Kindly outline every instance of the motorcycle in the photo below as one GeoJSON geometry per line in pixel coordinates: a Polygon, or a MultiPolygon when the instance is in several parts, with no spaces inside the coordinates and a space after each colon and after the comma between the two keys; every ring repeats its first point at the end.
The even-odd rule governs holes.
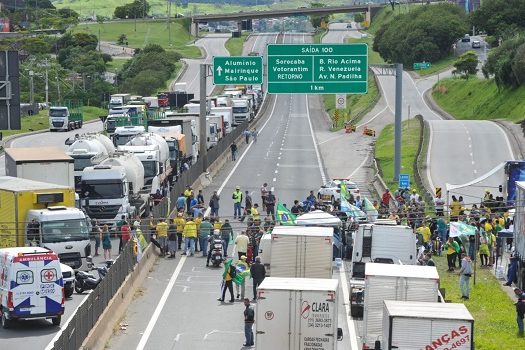
{"type": "Polygon", "coordinates": [[[75,271],[75,289],[76,293],[81,294],[87,290],[91,290],[95,289],[102,280],[107,274],[111,265],[115,262],[112,260],[106,261],[104,266],[94,267],[92,269],[98,271],[98,278],[92,274],[88,272],[82,271],[75,271]]]}
{"type": "Polygon", "coordinates": [[[215,267],[219,267],[220,265],[224,260],[224,255],[222,241],[220,238],[215,237],[210,248],[211,250],[212,248],[211,257],[211,261],[213,266],[215,267]]]}

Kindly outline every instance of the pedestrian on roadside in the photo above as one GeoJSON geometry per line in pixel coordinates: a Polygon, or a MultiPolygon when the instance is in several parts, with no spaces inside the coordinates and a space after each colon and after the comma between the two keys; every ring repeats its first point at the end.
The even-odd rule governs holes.
{"type": "Polygon", "coordinates": [[[241,217],[241,206],[243,197],[243,193],[240,190],[240,186],[236,186],[236,190],[233,192],[232,197],[234,204],[234,219],[240,219],[241,217]]]}
{"type": "Polygon", "coordinates": [[[257,140],[258,132],[256,128],[254,128],[251,133],[252,137],[253,137],[254,143],[257,143],[257,140]]]}
{"type": "Polygon", "coordinates": [[[119,254],[121,253],[128,242],[131,238],[131,229],[127,221],[124,221],[123,225],[121,227],[121,239],[120,243],[121,247],[120,246],[119,254]]]}
{"type": "Polygon", "coordinates": [[[261,188],[260,190],[261,194],[261,198],[262,206],[263,210],[266,210],[266,199],[268,195],[268,190],[267,188],[268,184],[266,183],[264,183],[261,188]]]}
{"type": "Polygon", "coordinates": [[[184,255],[194,256],[195,250],[195,241],[197,237],[197,228],[196,223],[191,219],[193,218],[189,217],[188,218],[184,227],[183,235],[185,239],[185,251],[181,254],[184,255]]]}
{"type": "Polygon", "coordinates": [[[237,146],[234,141],[230,146],[231,155],[232,161],[236,161],[237,147],[237,146]]]}
{"type": "Polygon", "coordinates": [[[245,137],[245,140],[246,144],[249,144],[249,142],[251,134],[250,129],[249,131],[248,129],[243,132],[243,133],[245,137]]]}
{"type": "Polygon", "coordinates": [[[181,248],[183,241],[182,237],[183,235],[184,227],[186,223],[182,212],[179,212],[175,220],[177,240],[177,244],[178,250],[181,250],[181,248]]]}
{"type": "Polygon", "coordinates": [[[176,219],[171,219],[171,224],[169,225],[168,234],[168,251],[169,255],[168,258],[175,258],[176,256],[177,244],[177,228],[176,219]]]}
{"type": "Polygon", "coordinates": [[[524,333],[524,327],[525,307],[525,300],[523,297],[519,297],[518,302],[515,304],[517,317],[516,318],[518,326],[518,335],[519,337],[523,337],[524,333]]]}
{"type": "Polygon", "coordinates": [[[238,255],[238,257],[240,260],[242,256],[246,256],[247,254],[249,239],[245,231],[241,231],[241,232],[237,238],[235,239],[235,243],[238,255]]]}
{"type": "Polygon", "coordinates": [[[177,197],[176,203],[176,207],[179,212],[184,210],[186,203],[186,199],[183,193],[182,192],[178,198],[177,197]]]}
{"type": "MultiPolygon", "coordinates": [[[[246,261],[247,258],[244,254],[239,260],[236,265],[236,273],[238,274],[242,274],[245,272],[250,270],[250,269],[247,262],[246,261]]],[[[235,284],[236,295],[237,299],[244,299],[245,293],[245,282],[246,278],[243,278],[241,284],[235,284]]]]}
{"type": "Polygon", "coordinates": [[[116,227],[115,232],[116,235],[119,239],[119,254],[122,250],[122,233],[121,228],[124,223],[125,223],[126,217],[125,215],[122,215],[120,220],[118,221],[117,222],[115,226],[116,227]]]}
{"type": "Polygon", "coordinates": [[[454,271],[455,265],[455,260],[457,253],[460,249],[458,243],[455,241],[453,237],[449,237],[447,242],[445,243],[444,248],[446,250],[448,266],[448,272],[450,272],[454,271]]]}
{"type": "Polygon", "coordinates": [[[93,219],[92,222],[92,234],[95,240],[95,252],[94,256],[99,256],[99,252],[98,251],[100,247],[101,243],[101,235],[102,231],[99,225],[98,226],[98,221],[95,219],[93,219]]]}
{"type": "Polygon", "coordinates": [[[470,279],[472,275],[472,265],[471,260],[469,255],[462,253],[461,267],[459,272],[460,278],[460,289],[462,294],[461,298],[467,300],[469,299],[470,291],[470,279]]]}
{"type": "Polygon", "coordinates": [[[248,298],[245,298],[244,301],[245,309],[243,315],[244,313],[244,320],[245,328],[244,326],[245,338],[245,344],[242,345],[244,346],[253,346],[254,344],[253,326],[255,317],[255,313],[253,309],[250,305],[250,302],[248,298]]]}
{"type": "Polygon", "coordinates": [[[227,218],[222,226],[221,225],[220,232],[221,238],[223,246],[224,256],[228,258],[228,250],[229,242],[233,240],[233,230],[231,224],[230,224],[228,219],[227,218]]]}
{"type": "Polygon", "coordinates": [[[102,246],[104,254],[104,259],[108,261],[111,257],[111,252],[112,246],[110,234],[109,229],[107,225],[104,225],[102,230],[101,235],[102,246]]]}
{"type": "MultiPolygon", "coordinates": [[[[199,237],[199,242],[203,257],[207,257],[208,255],[208,240],[211,235],[212,237],[213,227],[211,223],[210,223],[208,218],[204,218],[200,225],[198,239],[199,237]]],[[[212,246],[209,246],[210,251],[212,248],[212,246]]]]}
{"type": "Polygon", "coordinates": [[[204,201],[204,197],[202,191],[203,190],[199,190],[198,192],[197,199],[197,203],[204,206],[205,202],[204,201]]]}
{"type": "Polygon", "coordinates": [[[261,260],[260,256],[256,256],[254,264],[250,267],[250,271],[253,282],[253,300],[255,301],[257,298],[257,288],[262,282],[266,276],[266,270],[264,266],[261,262],[261,260]]]}
{"type": "Polygon", "coordinates": [[[266,209],[267,215],[271,215],[273,221],[275,221],[275,211],[276,199],[272,191],[268,191],[268,195],[266,199],[266,209]]]}
{"type": "Polygon", "coordinates": [[[235,269],[235,265],[234,267],[231,260],[225,263],[225,269],[222,277],[223,279],[221,287],[221,296],[217,300],[221,302],[224,302],[225,294],[226,294],[226,290],[229,290],[230,296],[230,303],[234,303],[233,284],[232,280],[234,275],[236,274],[235,269]]]}
{"type": "Polygon", "coordinates": [[[161,256],[165,256],[166,252],[167,241],[168,231],[168,225],[165,221],[164,218],[160,218],[159,221],[156,226],[156,239],[158,242],[160,246],[160,254],[161,256]]]}
{"type": "Polygon", "coordinates": [[[212,197],[211,195],[209,206],[210,206],[211,214],[212,217],[218,217],[219,215],[219,209],[220,205],[219,203],[220,197],[216,190],[213,194],[212,197]]]}

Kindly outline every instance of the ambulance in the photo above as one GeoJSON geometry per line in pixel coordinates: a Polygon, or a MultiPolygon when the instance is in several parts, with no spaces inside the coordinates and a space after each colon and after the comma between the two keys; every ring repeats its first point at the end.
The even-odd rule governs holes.
{"type": "Polygon", "coordinates": [[[41,247],[17,247],[0,249],[0,302],[1,324],[4,329],[9,328],[15,320],[44,319],[51,319],[54,326],[59,326],[64,312],[65,302],[62,273],[58,256],[53,252],[41,247]]]}

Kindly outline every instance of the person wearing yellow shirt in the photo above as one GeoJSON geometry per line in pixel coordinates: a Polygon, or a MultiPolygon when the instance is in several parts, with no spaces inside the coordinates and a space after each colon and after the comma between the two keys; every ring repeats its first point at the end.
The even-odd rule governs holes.
{"type": "Polygon", "coordinates": [[[187,186],[187,187],[183,193],[186,200],[186,212],[190,212],[191,208],[191,200],[194,193],[193,192],[192,188],[189,186],[187,186]]]}
{"type": "Polygon", "coordinates": [[[176,226],[177,239],[178,243],[178,250],[181,250],[183,234],[184,227],[186,222],[184,218],[182,213],[178,213],[177,217],[175,218],[174,222],[176,226]]]}
{"type": "Polygon", "coordinates": [[[419,228],[417,228],[416,232],[422,236],[423,245],[428,249],[428,246],[430,242],[431,236],[431,232],[429,226],[428,226],[425,221],[419,228]]]}
{"type": "Polygon", "coordinates": [[[260,216],[258,210],[258,204],[256,203],[252,206],[250,214],[252,219],[255,221],[256,220],[260,220],[260,216]]]}
{"type": "Polygon", "coordinates": [[[166,251],[167,240],[168,232],[168,225],[163,218],[160,218],[159,221],[156,226],[156,230],[157,240],[160,246],[161,254],[161,256],[164,256],[166,251]]]}
{"type": "Polygon", "coordinates": [[[195,222],[190,218],[188,218],[184,227],[183,235],[185,239],[185,251],[181,254],[184,255],[194,256],[195,250],[195,241],[197,237],[197,228],[195,222]]]}
{"type": "MultiPolygon", "coordinates": [[[[197,237],[200,235],[200,225],[202,222],[202,214],[199,214],[194,220],[197,230],[197,237]]],[[[197,252],[202,251],[202,248],[200,244],[199,239],[196,239],[195,245],[196,251],[197,252]]]]}
{"type": "Polygon", "coordinates": [[[216,217],[213,223],[213,229],[216,230],[221,230],[223,222],[222,224],[222,221],[220,220],[221,219],[217,217],[217,219],[216,217]]]}
{"type": "Polygon", "coordinates": [[[461,203],[457,200],[455,196],[453,194],[452,198],[452,202],[449,207],[450,209],[451,221],[457,221],[462,208],[461,203]]]}
{"type": "MultiPolygon", "coordinates": [[[[246,261],[247,257],[243,254],[238,262],[237,261],[236,267],[237,273],[243,273],[241,272],[249,271],[250,269],[246,261]]],[[[243,281],[240,285],[236,284],[235,285],[236,295],[237,299],[239,299],[244,300],[245,292],[245,279],[243,279],[243,281]]]]}

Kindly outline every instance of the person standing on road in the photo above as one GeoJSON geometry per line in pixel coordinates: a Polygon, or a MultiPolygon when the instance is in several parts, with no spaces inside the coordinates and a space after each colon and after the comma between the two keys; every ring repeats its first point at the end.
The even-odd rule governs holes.
{"type": "Polygon", "coordinates": [[[131,238],[131,229],[127,221],[124,221],[123,225],[121,227],[121,237],[119,254],[120,254],[128,242],[131,238]]]}
{"type": "Polygon", "coordinates": [[[243,193],[240,190],[240,186],[236,186],[236,190],[233,192],[232,197],[234,204],[234,219],[240,219],[241,217],[241,206],[243,197],[243,193]]]}
{"type": "Polygon", "coordinates": [[[231,259],[225,263],[225,268],[223,274],[223,279],[221,289],[221,296],[217,300],[221,302],[224,302],[226,291],[228,289],[230,293],[230,303],[234,303],[233,284],[233,283],[232,279],[236,272],[235,271],[235,266],[233,266],[232,261],[231,259]]]}
{"type": "Polygon", "coordinates": [[[176,256],[177,244],[177,228],[176,219],[171,219],[171,224],[169,225],[168,236],[168,252],[169,254],[168,258],[175,258],[176,256]]]}
{"type": "Polygon", "coordinates": [[[121,216],[121,220],[117,221],[116,226],[115,233],[119,239],[119,254],[122,250],[122,233],[121,229],[125,222],[127,216],[123,215],[121,216]]]}
{"type": "Polygon", "coordinates": [[[95,219],[93,219],[92,222],[92,234],[95,240],[95,252],[94,257],[99,256],[99,251],[98,253],[101,243],[101,235],[102,231],[99,225],[98,226],[98,221],[95,219]]]}
{"type": "Polygon", "coordinates": [[[247,129],[247,131],[246,129],[243,133],[245,137],[245,140],[246,144],[249,144],[251,133],[251,131],[247,129]]]}
{"type": "Polygon", "coordinates": [[[220,204],[219,203],[220,197],[217,192],[218,191],[214,191],[213,195],[211,196],[209,206],[210,206],[211,214],[212,217],[218,217],[219,215],[219,208],[220,204]]]}
{"type": "Polygon", "coordinates": [[[448,241],[444,244],[444,249],[446,249],[447,258],[448,266],[448,272],[450,272],[454,271],[455,265],[455,260],[457,252],[458,251],[460,250],[458,243],[455,241],[453,237],[449,237],[448,241]]]}
{"type": "Polygon", "coordinates": [[[275,221],[275,211],[276,199],[272,192],[273,191],[268,191],[268,195],[266,199],[266,209],[267,215],[271,215],[272,219],[272,221],[275,221]]]}
{"type": "Polygon", "coordinates": [[[231,155],[232,161],[236,161],[237,147],[237,146],[234,141],[230,146],[231,155]]]}
{"type": "Polygon", "coordinates": [[[229,242],[233,240],[233,230],[231,224],[230,224],[228,219],[227,218],[222,226],[221,225],[220,232],[224,254],[225,257],[228,257],[228,248],[229,242]]]}
{"type": "Polygon", "coordinates": [[[203,190],[199,190],[198,192],[197,199],[197,203],[204,206],[205,203],[204,198],[202,191],[203,190]]]}
{"type": "MultiPolygon", "coordinates": [[[[208,255],[208,240],[211,235],[212,237],[213,228],[212,224],[209,222],[208,218],[204,218],[200,225],[199,232],[199,243],[202,253],[203,257],[207,257],[208,255]]],[[[210,251],[212,247],[210,246],[210,251]]]]}
{"type": "Polygon", "coordinates": [[[260,256],[256,256],[254,264],[250,267],[250,271],[253,282],[253,300],[255,301],[257,298],[257,287],[261,284],[264,279],[266,275],[266,270],[264,266],[261,262],[261,260],[260,256]]]}
{"type": "Polygon", "coordinates": [[[253,138],[254,143],[257,143],[257,140],[258,132],[256,128],[254,128],[251,133],[253,138]]]}
{"type": "Polygon", "coordinates": [[[238,257],[240,260],[243,255],[246,256],[247,254],[249,239],[245,231],[241,231],[239,235],[235,240],[236,249],[237,249],[238,257]]]}
{"type": "Polygon", "coordinates": [[[441,217],[444,216],[444,210],[445,202],[443,198],[442,199],[441,194],[440,194],[435,197],[434,202],[435,209],[436,215],[437,216],[441,217]]]}
{"type": "Polygon", "coordinates": [[[104,255],[104,259],[108,261],[111,257],[111,251],[112,247],[110,234],[109,229],[107,225],[104,225],[102,230],[101,237],[102,244],[104,255]]]}
{"type": "Polygon", "coordinates": [[[196,224],[192,219],[191,217],[188,217],[187,221],[184,227],[183,235],[185,238],[185,251],[181,254],[184,255],[194,256],[195,250],[195,241],[197,237],[197,228],[196,224]]]}
{"type": "Polygon", "coordinates": [[[252,203],[252,198],[247,189],[245,192],[245,206],[244,208],[243,215],[240,220],[242,222],[244,221],[245,217],[251,213],[252,203]]]}
{"type": "Polygon", "coordinates": [[[156,238],[160,246],[160,254],[161,256],[165,256],[166,252],[167,239],[168,233],[168,225],[165,221],[164,218],[159,218],[159,222],[156,226],[156,232],[157,238],[156,238]]]}
{"type": "Polygon", "coordinates": [[[176,229],[177,241],[178,250],[181,250],[182,243],[182,239],[184,228],[186,222],[183,216],[183,212],[179,212],[176,219],[175,220],[176,229]]]}
{"type": "Polygon", "coordinates": [[[462,253],[461,267],[459,272],[460,278],[460,289],[462,294],[461,298],[467,300],[469,299],[470,291],[470,278],[472,274],[472,265],[471,260],[469,255],[462,253]]]}
{"type": "Polygon", "coordinates": [[[182,192],[178,198],[177,197],[176,203],[176,207],[178,212],[183,211],[185,211],[184,210],[186,203],[186,198],[182,192]]]}
{"type": "Polygon", "coordinates": [[[253,309],[250,305],[250,302],[248,298],[245,298],[244,301],[245,309],[243,315],[244,313],[244,321],[245,327],[244,326],[245,335],[245,344],[242,345],[244,346],[253,346],[254,344],[253,325],[254,323],[255,313],[253,309]]]}
{"type": "Polygon", "coordinates": [[[516,318],[518,326],[518,336],[523,337],[524,333],[524,327],[525,307],[525,299],[522,297],[518,297],[518,302],[514,305],[516,305],[516,310],[517,318],[516,318]]]}
{"type": "MultiPolygon", "coordinates": [[[[239,274],[243,274],[248,271],[250,271],[250,269],[246,261],[247,258],[244,254],[237,263],[236,266],[236,273],[239,274]]],[[[242,278],[242,282],[239,286],[236,282],[235,287],[237,299],[244,299],[245,293],[245,282],[246,278],[242,278]]]]}
{"type": "Polygon", "coordinates": [[[263,210],[266,210],[266,199],[268,195],[267,183],[264,183],[261,188],[260,190],[261,194],[261,198],[262,206],[263,210]]]}

